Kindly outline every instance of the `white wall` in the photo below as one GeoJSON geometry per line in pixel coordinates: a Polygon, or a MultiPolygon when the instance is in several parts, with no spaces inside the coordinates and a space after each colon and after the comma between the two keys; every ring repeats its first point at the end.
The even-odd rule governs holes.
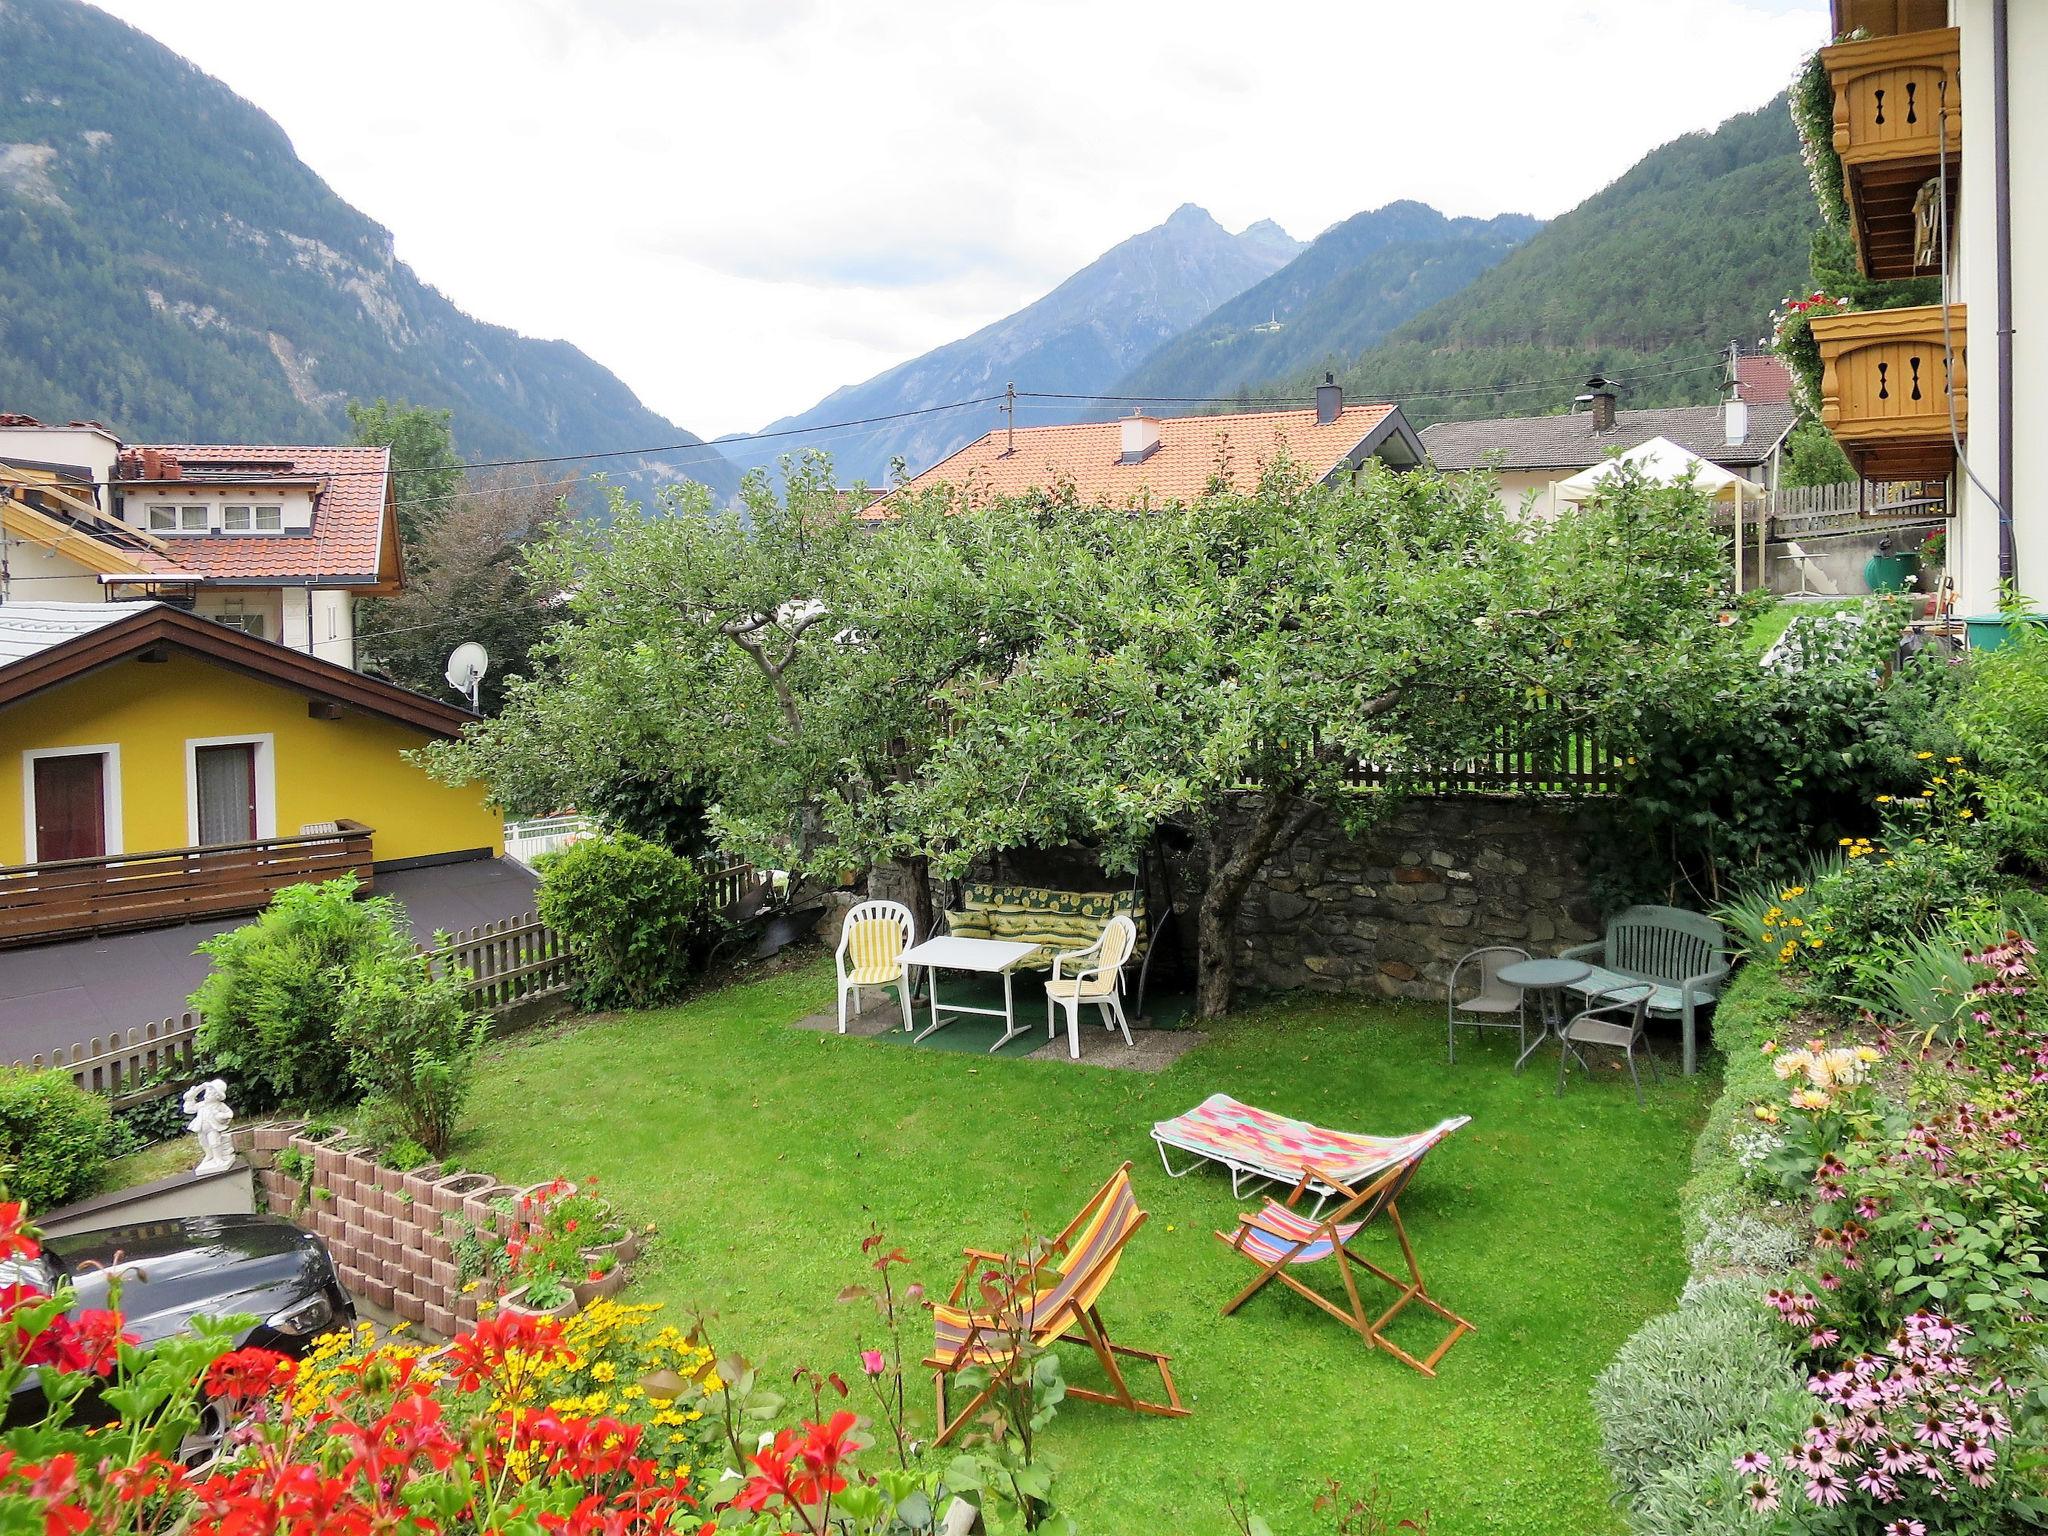
{"type": "Polygon", "coordinates": [[[9,579],[2,597],[9,602],[58,602],[95,603],[106,601],[106,593],[93,571],[57,551],[6,532],[6,566],[9,579]]]}
{"type": "MultiPolygon", "coordinates": [[[[0,428],[0,457],[86,467],[94,481],[104,483],[112,478],[120,444],[112,435],[92,428],[43,427],[29,428],[0,428]]],[[[95,494],[101,508],[111,505],[103,488],[95,494]]]]}
{"type": "MultiPolygon", "coordinates": [[[[2013,392],[2015,416],[2012,514],[2019,590],[2038,603],[2048,603],[2048,435],[2039,426],[2048,408],[2048,90],[2048,6],[2033,0],[2007,0],[2009,58],[2007,89],[2013,265],[2013,392]]],[[[1964,452],[1977,479],[2002,496],[2006,477],[1998,459],[1997,422],[1999,413],[1991,28],[1992,0],[1953,0],[1952,15],[1962,30],[1964,132],[1951,296],[1968,304],[1967,350],[1969,419],[1964,452]]],[[[1997,513],[1959,465],[1956,477],[1957,550],[1950,563],[1958,575],[1963,614],[1988,613],[1997,603],[1997,513]]]]}
{"type": "Polygon", "coordinates": [[[345,590],[321,589],[312,593],[312,655],[352,669],[356,666],[353,621],[354,594],[345,590]]]}

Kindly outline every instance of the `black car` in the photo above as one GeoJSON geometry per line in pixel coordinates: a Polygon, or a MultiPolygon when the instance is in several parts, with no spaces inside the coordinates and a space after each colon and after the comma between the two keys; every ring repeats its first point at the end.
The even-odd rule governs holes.
{"type": "MultiPolygon", "coordinates": [[[[75,1309],[108,1308],[111,1277],[120,1278],[119,1305],[127,1331],[143,1346],[178,1333],[195,1317],[251,1316],[257,1320],[236,1342],[300,1356],[320,1334],[355,1321],[355,1311],[321,1239],[279,1218],[255,1215],[222,1215],[158,1221],[43,1238],[41,1259],[0,1265],[0,1280],[27,1283],[47,1292],[67,1283],[75,1290],[75,1309]]],[[[31,1370],[7,1404],[6,1427],[41,1419],[48,1407],[31,1370]]],[[[188,1444],[187,1458],[206,1454],[205,1443],[188,1444]]],[[[221,1424],[208,1424],[209,1438],[217,1438],[221,1424]]],[[[90,1419],[91,1405],[82,1402],[80,1412],[90,1419]]]]}

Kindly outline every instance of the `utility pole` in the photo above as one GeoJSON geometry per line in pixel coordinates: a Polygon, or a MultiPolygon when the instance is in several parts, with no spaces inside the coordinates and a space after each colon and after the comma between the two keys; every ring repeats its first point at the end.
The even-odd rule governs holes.
{"type": "Polygon", "coordinates": [[[1007,429],[1005,457],[1014,452],[1014,414],[1016,406],[1016,393],[1013,381],[1006,384],[1005,403],[1000,407],[1006,414],[1008,425],[1007,429]]]}

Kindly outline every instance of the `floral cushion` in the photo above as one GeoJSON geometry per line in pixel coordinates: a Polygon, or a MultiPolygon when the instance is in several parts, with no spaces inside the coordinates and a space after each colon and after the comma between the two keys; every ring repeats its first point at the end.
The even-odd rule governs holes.
{"type": "Polygon", "coordinates": [[[1143,946],[1146,923],[1141,896],[1131,891],[1081,892],[970,881],[963,887],[962,908],[947,914],[948,930],[955,936],[1032,941],[1039,945],[1038,951],[1018,964],[1021,969],[1049,969],[1055,953],[1081,948],[1096,942],[1110,918],[1120,913],[1132,916],[1139,930],[1139,945],[1143,946]]]}

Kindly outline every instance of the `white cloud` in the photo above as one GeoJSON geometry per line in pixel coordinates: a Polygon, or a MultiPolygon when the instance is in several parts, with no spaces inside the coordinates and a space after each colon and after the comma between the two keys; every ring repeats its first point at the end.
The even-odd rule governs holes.
{"type": "Polygon", "coordinates": [[[470,312],[531,334],[567,337],[620,374],[654,408],[702,434],[749,429],[1006,313],[1185,200],[1201,203],[1232,229],[1269,216],[1303,238],[1358,210],[1410,196],[1457,214],[1558,213],[1613,179],[1653,145],[1763,103],[1826,29],[1824,0],[1440,0],[1430,5],[1022,0],[990,7],[938,0],[356,0],[346,7],[257,0],[99,0],[273,114],[305,160],[351,202],[396,231],[398,254],[470,312]]]}

